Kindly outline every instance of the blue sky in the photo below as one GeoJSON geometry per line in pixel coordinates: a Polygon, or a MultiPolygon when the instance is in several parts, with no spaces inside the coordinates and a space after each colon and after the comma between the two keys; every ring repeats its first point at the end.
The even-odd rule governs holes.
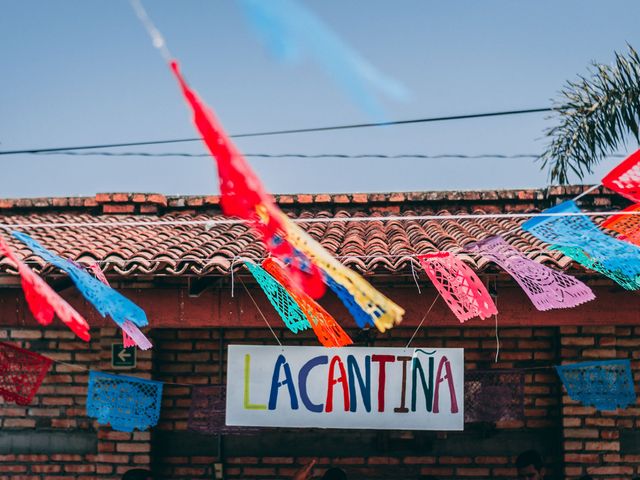
{"type": "MultiPolygon", "coordinates": [[[[411,0],[301,0],[382,72],[404,83],[412,93],[409,102],[383,101],[390,120],[548,106],[565,81],[585,73],[590,61],[612,62],[614,50],[625,51],[627,42],[639,48],[637,21],[640,16],[640,3],[631,1],[545,0],[528,1],[492,0],[445,1],[411,0]]],[[[170,72],[153,47],[126,0],[23,0],[3,3],[0,18],[0,55],[3,65],[0,81],[0,150],[132,141],[196,136],[188,114],[170,72]]],[[[370,121],[368,117],[312,61],[293,66],[276,62],[249,27],[238,5],[233,0],[147,0],[145,4],[191,83],[218,114],[230,134],[370,121]]],[[[271,192],[340,192],[516,188],[545,186],[548,178],[532,160],[431,160],[329,159],[317,160],[249,158],[271,192]]],[[[430,154],[539,153],[545,145],[544,129],[554,124],[542,114],[524,116],[237,140],[242,151],[249,153],[430,154]]],[[[2,157],[2,197],[91,195],[97,192],[139,191],[172,194],[209,194],[218,192],[214,163],[208,158],[165,158],[23,155],[2,157]]],[[[196,143],[138,148],[149,152],[204,152],[196,143]]],[[[609,160],[586,183],[596,182],[617,160],[609,160]]]]}

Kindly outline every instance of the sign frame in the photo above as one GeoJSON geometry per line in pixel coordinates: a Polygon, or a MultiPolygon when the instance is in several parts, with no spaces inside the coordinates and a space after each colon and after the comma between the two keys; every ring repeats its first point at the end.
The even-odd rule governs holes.
{"type": "Polygon", "coordinates": [[[111,343],[111,367],[115,369],[135,369],[137,365],[136,347],[124,347],[124,343],[111,343]]]}
{"type": "Polygon", "coordinates": [[[229,345],[227,363],[226,425],[237,426],[269,427],[459,431],[464,430],[464,348],[435,348],[353,347],[333,348],[294,346],[229,345]]]}

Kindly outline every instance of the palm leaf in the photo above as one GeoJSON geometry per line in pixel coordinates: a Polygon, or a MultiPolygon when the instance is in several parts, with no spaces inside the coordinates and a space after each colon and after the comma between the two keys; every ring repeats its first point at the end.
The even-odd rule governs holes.
{"type": "Polygon", "coordinates": [[[640,56],[630,45],[628,55],[615,54],[615,62],[611,66],[594,63],[590,77],[581,77],[576,81],[568,81],[555,102],[553,108],[559,118],[558,124],[547,130],[545,135],[551,140],[541,158],[542,168],[548,168],[551,182],[568,183],[571,172],[581,180],[586,174],[593,173],[593,169],[603,158],[624,144],[631,133],[638,142],[640,139],[640,56]]]}

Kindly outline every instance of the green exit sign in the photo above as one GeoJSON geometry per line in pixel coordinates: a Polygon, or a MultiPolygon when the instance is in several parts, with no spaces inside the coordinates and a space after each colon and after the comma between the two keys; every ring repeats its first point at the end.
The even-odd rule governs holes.
{"type": "Polygon", "coordinates": [[[113,368],[135,368],[136,364],[136,351],[135,347],[125,348],[122,343],[112,343],[111,350],[111,364],[113,368]]]}

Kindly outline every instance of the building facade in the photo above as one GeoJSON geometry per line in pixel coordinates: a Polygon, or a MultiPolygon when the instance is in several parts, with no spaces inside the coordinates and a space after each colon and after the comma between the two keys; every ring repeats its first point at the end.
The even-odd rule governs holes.
{"type": "MultiPolygon", "coordinates": [[[[415,333],[411,346],[464,348],[465,371],[492,369],[524,369],[524,419],[466,424],[463,432],[290,429],[241,430],[223,435],[205,435],[187,430],[192,385],[223,385],[226,380],[226,350],[229,344],[276,344],[268,325],[284,345],[319,345],[311,332],[289,333],[240,261],[245,258],[257,260],[265,256],[261,244],[244,225],[208,223],[221,217],[218,197],[170,197],[140,194],[100,194],[91,198],[68,198],[0,200],[0,222],[29,234],[60,255],[78,262],[99,262],[112,285],[143,308],[149,319],[148,335],[155,347],[138,352],[135,367],[113,366],[114,346],[122,339],[112,320],[101,318],[71,286],[66,277],[14,241],[11,246],[88,320],[92,328],[92,342],[81,342],[57,320],[43,328],[31,318],[11,261],[0,259],[0,340],[46,355],[55,360],[31,405],[21,406],[0,400],[0,479],[72,480],[117,479],[129,468],[150,468],[158,478],[195,479],[286,479],[311,458],[318,458],[316,473],[331,465],[343,466],[351,479],[417,479],[426,474],[443,479],[514,478],[514,458],[522,451],[533,447],[543,454],[553,478],[576,478],[587,473],[595,478],[628,479],[640,474],[640,409],[637,405],[611,412],[600,412],[570,400],[552,366],[586,360],[631,358],[637,384],[640,374],[640,302],[636,293],[624,290],[603,276],[585,270],[517,228],[524,218],[404,220],[396,218],[464,213],[516,213],[542,210],[582,192],[582,186],[543,190],[327,195],[283,195],[276,198],[282,209],[295,218],[393,216],[394,220],[312,223],[301,225],[347,265],[358,271],[407,311],[403,324],[385,333],[359,329],[337,299],[328,294],[321,302],[360,347],[385,346],[404,347],[415,333]],[[493,264],[463,250],[465,243],[511,231],[506,240],[536,261],[578,276],[594,290],[597,299],[573,309],[538,312],[511,278],[493,264]],[[99,425],[85,413],[89,369],[133,375],[165,382],[160,422],[147,432],[123,433],[99,425]],[[442,250],[456,252],[489,285],[500,311],[497,318],[460,323],[441,300],[424,317],[437,292],[412,260],[414,255],[442,250]]],[[[581,199],[586,210],[611,210],[626,206],[626,200],[601,189],[581,199]]]]}

